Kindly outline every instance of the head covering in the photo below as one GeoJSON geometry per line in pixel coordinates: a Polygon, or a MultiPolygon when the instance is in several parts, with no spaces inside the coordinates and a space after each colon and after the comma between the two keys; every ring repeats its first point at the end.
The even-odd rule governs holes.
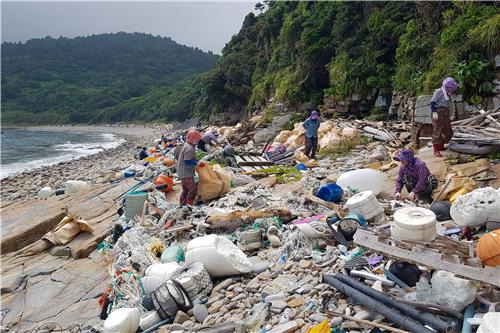
{"type": "Polygon", "coordinates": [[[317,111],[312,111],[311,116],[310,115],[311,120],[317,120],[319,117],[319,115],[317,111]]]}
{"type": "Polygon", "coordinates": [[[186,137],[186,141],[190,144],[195,145],[200,141],[202,136],[200,132],[196,130],[191,130],[187,133],[186,137]]]}
{"type": "Polygon", "coordinates": [[[448,77],[444,79],[442,83],[443,88],[447,91],[455,92],[457,90],[458,86],[457,82],[452,77],[448,77]]]}
{"type": "Polygon", "coordinates": [[[230,145],[227,145],[224,149],[224,153],[229,156],[234,156],[236,152],[235,151],[234,147],[230,145]]]}
{"type": "Polygon", "coordinates": [[[393,159],[397,161],[405,161],[410,163],[411,165],[414,160],[415,159],[413,150],[409,149],[401,149],[396,155],[393,159]]]}

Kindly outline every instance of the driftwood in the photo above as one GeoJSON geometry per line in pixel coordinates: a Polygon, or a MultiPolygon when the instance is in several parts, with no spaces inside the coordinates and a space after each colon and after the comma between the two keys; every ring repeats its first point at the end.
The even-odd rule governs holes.
{"type": "Polygon", "coordinates": [[[210,216],[206,219],[206,223],[212,228],[235,229],[243,225],[253,223],[257,219],[261,218],[265,218],[277,216],[284,221],[290,221],[292,218],[292,214],[289,210],[285,208],[275,209],[269,208],[255,211],[253,210],[237,210],[227,213],[215,214],[210,216]]]}
{"type": "Polygon", "coordinates": [[[328,202],[321,199],[315,196],[311,193],[304,193],[304,197],[309,201],[320,205],[335,211],[340,218],[344,218],[345,214],[340,206],[332,202],[328,202]]]}

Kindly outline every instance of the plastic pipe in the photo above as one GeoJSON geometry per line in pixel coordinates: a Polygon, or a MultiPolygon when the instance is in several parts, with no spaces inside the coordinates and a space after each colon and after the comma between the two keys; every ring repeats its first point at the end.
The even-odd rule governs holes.
{"type": "Polygon", "coordinates": [[[462,333],[472,333],[472,328],[470,324],[468,323],[468,319],[473,317],[475,313],[475,302],[470,303],[465,309],[464,314],[464,318],[462,328],[462,333]]]}
{"type": "Polygon", "coordinates": [[[433,331],[425,327],[417,321],[411,318],[373,298],[350,286],[330,275],[324,276],[324,281],[329,284],[342,293],[352,298],[363,305],[369,310],[376,312],[384,316],[396,324],[414,333],[433,333],[433,331]]]}
{"type": "Polygon", "coordinates": [[[452,331],[452,324],[428,313],[419,310],[409,305],[402,303],[387,295],[367,286],[360,282],[344,274],[336,273],[335,278],[369,296],[381,302],[398,310],[414,319],[419,321],[424,324],[428,325],[440,332],[448,332],[452,331]]]}

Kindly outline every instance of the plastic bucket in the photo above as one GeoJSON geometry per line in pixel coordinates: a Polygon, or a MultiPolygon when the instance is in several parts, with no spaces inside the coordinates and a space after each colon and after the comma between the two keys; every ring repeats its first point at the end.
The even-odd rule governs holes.
{"type": "Polygon", "coordinates": [[[325,201],[331,202],[338,203],[342,200],[343,192],[342,188],[336,184],[335,183],[332,183],[321,186],[316,194],[317,197],[325,201]]]}

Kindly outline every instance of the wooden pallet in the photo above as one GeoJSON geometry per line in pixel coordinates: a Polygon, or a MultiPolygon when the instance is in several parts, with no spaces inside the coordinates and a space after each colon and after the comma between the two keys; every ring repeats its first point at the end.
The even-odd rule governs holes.
{"type": "MultiPolygon", "coordinates": [[[[406,249],[388,244],[383,241],[389,241],[367,230],[358,229],[354,236],[354,243],[372,250],[380,254],[436,269],[448,271],[456,275],[474,280],[485,282],[495,286],[500,287],[500,270],[490,267],[481,268],[468,265],[460,262],[460,260],[451,260],[449,253],[443,253],[440,246],[436,249],[427,248],[417,244],[411,249],[406,249]]],[[[429,242],[425,245],[429,246],[429,242]]]]}
{"type": "Polygon", "coordinates": [[[265,158],[261,156],[244,155],[240,155],[235,157],[239,167],[245,172],[251,172],[266,169],[275,164],[273,163],[275,162],[266,160],[265,158]]]}

